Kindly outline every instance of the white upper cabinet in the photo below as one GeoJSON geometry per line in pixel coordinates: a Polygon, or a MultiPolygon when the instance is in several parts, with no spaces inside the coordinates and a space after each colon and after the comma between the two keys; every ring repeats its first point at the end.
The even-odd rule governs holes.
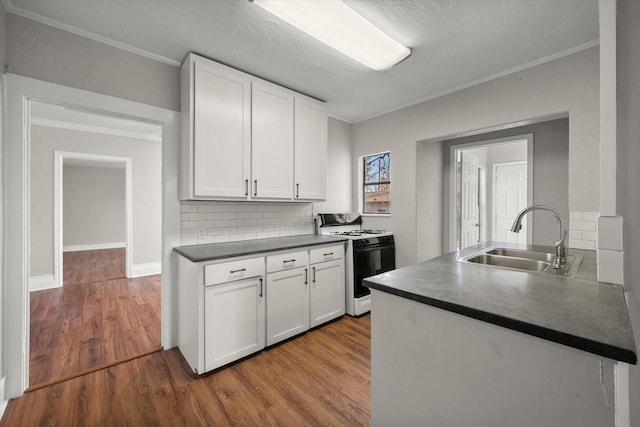
{"type": "Polygon", "coordinates": [[[254,81],[252,85],[252,174],[252,181],[251,198],[287,199],[292,200],[293,158],[293,93],[278,86],[264,82],[258,82],[254,81]]]}
{"type": "Polygon", "coordinates": [[[181,158],[181,199],[254,200],[290,201],[295,200],[324,200],[326,194],[327,114],[323,103],[245,73],[191,53],[182,65],[181,74],[182,139],[181,158]]]}
{"type": "Polygon", "coordinates": [[[183,198],[246,198],[248,190],[251,138],[251,80],[249,76],[219,64],[196,57],[192,55],[185,63],[182,71],[183,85],[188,78],[192,91],[183,91],[183,136],[186,140],[182,152],[183,179],[183,198]]]}
{"type": "Polygon", "coordinates": [[[299,200],[326,200],[327,162],[327,112],[323,103],[301,95],[295,95],[295,121],[294,131],[295,151],[295,158],[294,197],[299,200]]]}

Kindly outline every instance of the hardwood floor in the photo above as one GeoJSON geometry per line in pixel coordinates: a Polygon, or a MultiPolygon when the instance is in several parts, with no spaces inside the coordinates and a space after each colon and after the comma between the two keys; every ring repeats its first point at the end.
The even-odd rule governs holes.
{"type": "Polygon", "coordinates": [[[89,283],[122,278],[126,278],[126,263],[125,259],[126,253],[126,248],[109,249],[63,252],[63,285],[89,283]]]}
{"type": "Polygon", "coordinates": [[[73,253],[76,264],[70,263],[65,256],[65,285],[59,288],[30,292],[30,365],[29,380],[30,388],[71,377],[159,349],[161,341],[160,334],[160,275],[149,276],[132,279],[123,278],[108,280],[124,263],[119,254],[110,250],[100,258],[94,250],[91,254],[73,253]],[[90,283],[78,283],[77,280],[90,280],[90,283]]]}
{"type": "Polygon", "coordinates": [[[10,401],[0,426],[219,426],[234,425],[257,426],[353,426],[370,424],[370,315],[357,318],[345,317],[228,367],[195,379],[177,349],[159,352],[32,392],[10,401]]]}

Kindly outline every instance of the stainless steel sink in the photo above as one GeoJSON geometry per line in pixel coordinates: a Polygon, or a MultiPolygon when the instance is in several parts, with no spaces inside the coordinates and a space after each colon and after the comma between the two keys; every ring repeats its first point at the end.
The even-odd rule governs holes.
{"type": "Polygon", "coordinates": [[[554,260],[555,255],[552,253],[535,251],[529,250],[525,250],[506,248],[496,248],[488,251],[485,253],[492,255],[496,255],[508,257],[526,258],[527,259],[542,261],[550,263],[554,260]]]}
{"type": "Polygon", "coordinates": [[[571,255],[567,256],[567,264],[559,269],[555,269],[552,264],[556,255],[551,252],[543,250],[528,250],[499,247],[489,247],[459,260],[463,262],[467,262],[479,265],[520,271],[537,273],[567,277],[574,277],[579,267],[582,257],[571,255]]]}
{"type": "Polygon", "coordinates": [[[528,271],[541,272],[550,267],[550,262],[540,261],[531,259],[511,257],[509,256],[498,256],[485,253],[486,254],[477,255],[467,259],[468,262],[509,268],[528,271]]]}

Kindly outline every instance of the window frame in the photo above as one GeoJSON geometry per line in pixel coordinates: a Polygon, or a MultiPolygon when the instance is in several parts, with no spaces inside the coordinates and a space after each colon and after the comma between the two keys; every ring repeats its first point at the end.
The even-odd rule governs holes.
{"type": "Polygon", "coordinates": [[[363,155],[358,158],[358,210],[362,216],[387,217],[391,215],[391,200],[389,200],[389,212],[365,212],[365,187],[371,185],[389,185],[389,192],[391,195],[392,189],[392,185],[390,177],[391,150],[384,151],[363,155]],[[380,156],[383,155],[388,155],[389,161],[389,180],[383,181],[365,183],[365,163],[366,159],[376,156],[380,156]]]}

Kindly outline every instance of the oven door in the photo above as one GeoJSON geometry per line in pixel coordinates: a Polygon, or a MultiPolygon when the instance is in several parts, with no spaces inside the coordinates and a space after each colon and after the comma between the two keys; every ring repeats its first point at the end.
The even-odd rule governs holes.
{"type": "Polygon", "coordinates": [[[364,278],[375,275],[395,269],[395,246],[394,243],[380,246],[370,246],[354,247],[354,297],[357,298],[370,294],[370,290],[362,284],[364,278]]]}

